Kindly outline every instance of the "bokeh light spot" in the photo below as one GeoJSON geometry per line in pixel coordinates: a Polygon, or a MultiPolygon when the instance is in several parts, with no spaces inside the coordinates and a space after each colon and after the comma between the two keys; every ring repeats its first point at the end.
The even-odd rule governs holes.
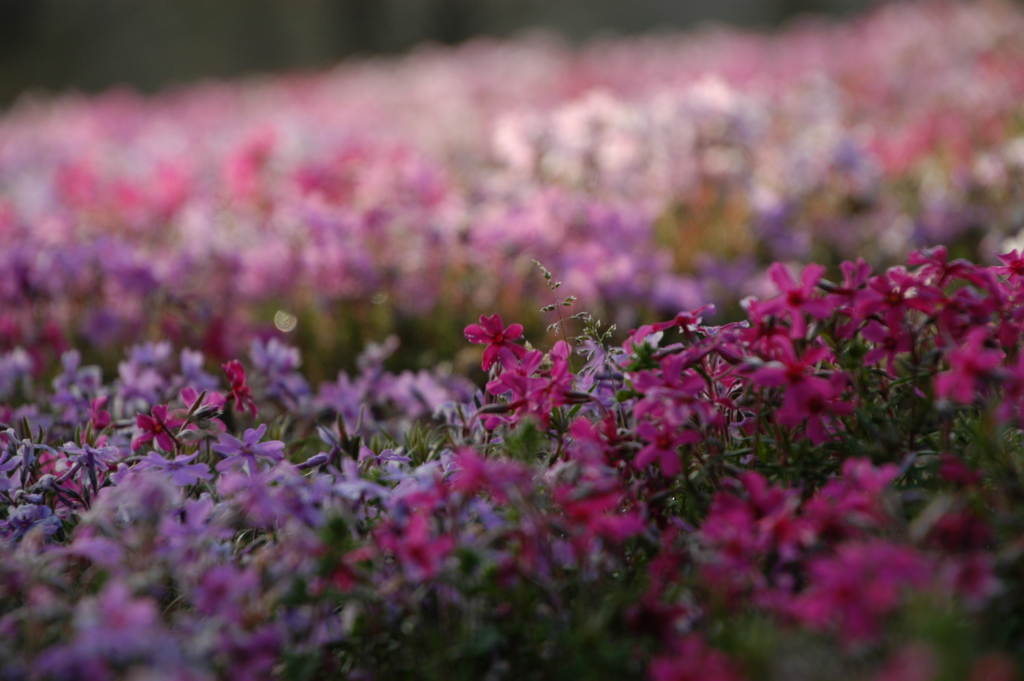
{"type": "Polygon", "coordinates": [[[286,333],[290,332],[295,329],[297,322],[297,317],[283,310],[278,310],[274,317],[274,323],[276,328],[286,333]]]}

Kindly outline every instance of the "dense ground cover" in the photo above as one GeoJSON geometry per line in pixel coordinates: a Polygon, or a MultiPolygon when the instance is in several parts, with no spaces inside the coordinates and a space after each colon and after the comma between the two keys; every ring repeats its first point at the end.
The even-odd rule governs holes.
{"type": "Polygon", "coordinates": [[[1014,679],[1024,667],[1024,249],[1006,241],[1024,226],[1024,17],[1003,5],[899,5],[845,26],[798,26],[775,38],[733,33],[609,42],[572,53],[550,42],[486,43],[340,67],[331,74],[192,88],[146,100],[127,94],[22,103],[0,120],[0,678],[13,679],[751,679],[1014,679]]]}
{"type": "Polygon", "coordinates": [[[938,249],[913,253],[908,265],[873,275],[864,261],[843,263],[843,281],[827,282],[816,264],[795,275],[781,264],[769,269],[779,295],[747,303],[747,321],[704,326],[705,307],[637,330],[619,347],[590,319],[583,338],[542,351],[521,344],[522,327],[491,315],[464,329],[467,341],[485,346],[482,364],[492,378],[481,393],[426,373],[394,375],[380,366],[387,348],[375,347],[360,358],[361,373],[309,390],[293,347],[255,342],[249,370],[232,360],[219,379],[202,371],[200,355],[184,351],[179,364],[166,345],[135,346],[112,384],[70,350],[53,385],[32,385],[26,373],[5,386],[7,399],[28,403],[0,436],[0,498],[5,502],[0,563],[0,673],[5,678],[325,678],[644,678],[655,679],[826,678],[1012,678],[1021,647],[1022,417],[1024,389],[1024,259],[1015,251],[994,267],[975,266],[938,249]]]}
{"type": "Polygon", "coordinates": [[[62,349],[63,342],[112,369],[125,344],[171,339],[224,361],[244,352],[251,336],[273,332],[275,313],[307,352],[307,367],[319,379],[350,363],[365,342],[399,334],[404,365],[426,368],[458,352],[452,332],[484,314],[499,313],[540,331],[537,308],[550,302],[531,262],[540,259],[595,314],[627,328],[712,301],[726,318],[737,318],[737,299],[770,292],[764,269],[776,259],[827,264],[865,256],[875,267],[898,263],[914,248],[944,243],[957,256],[992,262],[997,243],[1023,228],[1024,134],[1020,105],[1024,90],[1024,18],[1015,7],[996,5],[895,5],[847,25],[801,25],[773,37],[727,31],[604,42],[574,52],[551,40],[479,41],[455,50],[425,48],[401,59],[344,63],[330,73],[188,87],[147,99],[120,90],[98,98],[25,99],[0,120],[1,348],[62,349]]]}

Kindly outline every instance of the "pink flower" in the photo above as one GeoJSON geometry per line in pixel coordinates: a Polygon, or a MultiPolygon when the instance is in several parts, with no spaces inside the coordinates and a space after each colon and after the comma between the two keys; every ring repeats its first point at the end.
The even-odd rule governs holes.
{"type": "Polygon", "coordinates": [[[641,342],[652,333],[662,332],[673,327],[677,327],[685,334],[691,334],[699,329],[702,316],[715,314],[716,309],[714,305],[709,304],[693,310],[680,312],[672,320],[642,326],[631,332],[629,337],[622,345],[627,352],[633,352],[633,345],[641,342]]]}
{"type": "Polygon", "coordinates": [[[597,537],[616,542],[621,542],[628,538],[642,533],[645,527],[642,516],[635,510],[621,510],[624,499],[622,492],[615,488],[607,489],[608,484],[596,479],[590,487],[574,484],[561,486],[555,491],[555,496],[563,510],[568,521],[567,525],[576,535],[577,545],[584,551],[588,551],[597,537]]]}
{"type": "Polygon", "coordinates": [[[756,370],[752,375],[753,382],[763,386],[774,387],[784,386],[791,389],[799,387],[821,392],[828,391],[828,381],[815,375],[817,364],[831,355],[831,351],[823,345],[812,345],[806,348],[801,356],[797,357],[793,344],[788,338],[779,337],[774,340],[775,356],[771,361],[756,370]]]}
{"type": "Polygon", "coordinates": [[[890,519],[882,494],[900,474],[898,466],[889,463],[876,468],[867,458],[851,458],[843,462],[842,475],[830,481],[804,504],[803,514],[813,526],[813,531],[821,538],[835,542],[861,536],[868,530],[885,527],[890,519]]]}
{"type": "Polygon", "coordinates": [[[804,338],[806,331],[805,313],[819,319],[827,317],[834,309],[833,303],[826,299],[813,296],[818,284],[825,271],[825,267],[817,264],[806,265],[801,275],[800,282],[796,282],[787,267],[781,263],[775,262],[768,269],[769,276],[779,289],[783,295],[764,302],[761,308],[762,313],[777,315],[784,312],[790,317],[791,338],[804,338]]]}
{"type": "Polygon", "coordinates": [[[427,513],[420,511],[411,517],[403,529],[392,525],[378,535],[378,542],[382,548],[394,554],[407,577],[414,581],[427,580],[439,573],[445,559],[451,552],[455,544],[454,538],[449,536],[435,536],[431,533],[427,513]]]}
{"type": "Polygon", "coordinates": [[[897,354],[911,351],[911,340],[901,323],[893,329],[882,325],[878,321],[872,320],[861,332],[865,339],[873,343],[875,347],[867,353],[863,362],[868,365],[876,364],[884,358],[886,362],[886,370],[890,377],[897,378],[894,367],[895,359],[897,354]]]}
{"type": "Polygon", "coordinates": [[[741,681],[742,677],[738,672],[735,665],[725,654],[708,646],[701,634],[692,633],[677,641],[672,652],[654,658],[648,669],[648,678],[652,681],[741,681]]]}
{"type": "Polygon", "coordinates": [[[1024,254],[1021,254],[1016,248],[1009,253],[997,256],[1004,266],[994,268],[996,273],[1008,276],[1011,281],[1019,281],[1024,274],[1024,254]]]}
{"type": "Polygon", "coordinates": [[[112,419],[110,413],[103,408],[108,400],[107,396],[99,396],[91,401],[90,406],[90,422],[96,432],[101,431],[110,425],[112,419]]]}
{"type": "Polygon", "coordinates": [[[752,376],[754,382],[768,387],[782,386],[786,388],[783,404],[775,415],[779,423],[792,428],[806,422],[806,431],[809,438],[816,445],[823,443],[835,428],[835,417],[852,413],[853,405],[840,399],[847,383],[846,375],[835,372],[827,379],[817,375],[816,367],[819,362],[831,356],[831,352],[828,348],[818,345],[807,347],[802,356],[797,357],[792,342],[787,338],[781,337],[776,340],[776,359],[755,371],[752,376]]]}
{"type": "Polygon", "coordinates": [[[464,328],[465,337],[473,344],[488,344],[483,354],[482,369],[487,372],[495,363],[501,348],[506,348],[521,360],[528,350],[524,347],[511,342],[523,336],[523,328],[521,324],[515,323],[505,328],[499,314],[488,316],[480,316],[480,324],[471,324],[464,328]]]}
{"type": "Polygon", "coordinates": [[[713,585],[729,597],[744,594],[752,587],[758,589],[768,585],[763,568],[772,565],[776,567],[798,560],[804,551],[815,539],[813,524],[798,515],[799,493],[795,490],[771,486],[761,474],[751,472],[741,475],[742,488],[737,484],[735,492],[721,491],[715,495],[708,515],[700,529],[702,540],[709,551],[704,573],[713,585]]]}
{"type": "MultiPolygon", "coordinates": [[[[573,391],[573,375],[568,364],[569,346],[560,340],[548,355],[551,362],[551,369],[541,369],[546,356],[540,351],[526,351],[518,360],[508,347],[499,348],[499,361],[504,370],[486,385],[487,392],[493,395],[510,395],[510,402],[483,408],[481,412],[492,416],[497,413],[515,413],[508,421],[514,423],[527,414],[533,415],[544,429],[549,425],[552,411],[557,407],[572,403],[581,396],[573,391]]],[[[502,419],[485,421],[485,426],[490,428],[502,419]]]]}
{"type": "Polygon", "coordinates": [[[787,390],[782,406],[776,413],[777,422],[784,426],[796,428],[803,424],[808,439],[816,446],[824,443],[841,427],[836,417],[850,415],[854,409],[854,403],[840,399],[847,386],[847,380],[844,374],[833,373],[827,382],[828,387],[824,389],[806,383],[787,390]]]}
{"type": "Polygon", "coordinates": [[[241,411],[249,411],[254,418],[258,412],[251,396],[251,389],[246,383],[246,374],[244,368],[238,360],[231,360],[223,365],[230,387],[230,392],[225,401],[234,401],[235,408],[241,411]]]}
{"type": "Polygon", "coordinates": [[[963,259],[949,260],[948,250],[944,245],[928,249],[922,249],[911,253],[907,258],[908,265],[913,267],[921,266],[920,272],[922,276],[927,277],[936,288],[943,288],[952,278],[959,278],[967,280],[976,285],[984,285],[984,279],[977,266],[963,259]]]}
{"type": "Polygon", "coordinates": [[[792,613],[807,625],[836,631],[848,645],[876,638],[881,632],[883,619],[899,607],[910,589],[923,586],[932,578],[933,566],[925,556],[911,547],[894,545],[880,539],[864,543],[850,543],[840,546],[836,554],[811,561],[808,570],[808,588],[791,604],[792,613]]]}
{"type": "Polygon", "coordinates": [[[993,378],[1004,357],[1004,353],[1000,350],[985,346],[989,335],[987,327],[979,327],[969,331],[966,344],[949,354],[950,370],[937,375],[934,383],[936,396],[941,397],[951,396],[955,401],[965,404],[973,403],[985,379],[993,378]]]}
{"type": "Polygon", "coordinates": [[[173,451],[175,444],[173,432],[183,424],[184,420],[172,417],[169,413],[168,405],[155,405],[151,411],[151,415],[139,414],[137,418],[137,427],[140,431],[132,441],[131,446],[133,451],[138,450],[143,444],[155,440],[156,445],[164,451],[173,451]]]}
{"type": "Polygon", "coordinates": [[[901,648],[889,659],[878,673],[874,676],[873,681],[932,681],[937,678],[938,664],[935,653],[927,646],[921,643],[911,643],[901,648]]]}
{"type": "MultiPolygon", "coordinates": [[[[191,387],[181,389],[180,397],[193,421],[208,420],[213,427],[222,432],[226,431],[226,426],[219,417],[223,412],[227,399],[218,391],[208,391],[201,393],[191,387]],[[199,401],[202,396],[202,402],[199,401]]],[[[194,424],[189,428],[195,428],[194,424]]]]}
{"type": "Polygon", "coordinates": [[[828,291],[828,298],[832,306],[842,315],[850,320],[836,329],[837,336],[844,338],[850,338],[856,331],[860,318],[856,311],[855,303],[859,289],[863,288],[871,274],[871,268],[862,258],[858,258],[856,262],[846,261],[841,263],[840,268],[843,275],[842,284],[834,285],[822,283],[822,287],[828,291]]]}
{"type": "Polygon", "coordinates": [[[899,326],[906,313],[910,310],[917,310],[929,314],[934,311],[936,304],[943,299],[942,292],[926,285],[926,278],[908,274],[904,268],[896,267],[869,280],[867,289],[858,292],[856,307],[857,313],[864,318],[880,313],[885,324],[891,328],[899,326]]]}
{"type": "Polygon", "coordinates": [[[674,476],[680,473],[682,467],[680,455],[678,448],[686,444],[691,444],[700,441],[701,436],[698,432],[687,430],[682,430],[664,420],[659,419],[655,422],[647,421],[641,422],[637,428],[638,435],[648,443],[635,455],[634,465],[638,470],[643,470],[656,461],[660,462],[662,473],[667,476],[674,476]]]}

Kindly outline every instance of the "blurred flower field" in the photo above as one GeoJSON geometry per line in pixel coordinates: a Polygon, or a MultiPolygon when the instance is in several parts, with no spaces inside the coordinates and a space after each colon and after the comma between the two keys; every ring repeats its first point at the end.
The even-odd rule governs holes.
{"type": "Polygon", "coordinates": [[[0,119],[0,679],[278,679],[1014,680],[1024,667],[1024,12],[1012,4],[906,4],[840,24],[805,22],[770,36],[722,30],[597,42],[576,50],[543,36],[343,63],[330,72],[188,86],[147,98],[127,92],[21,100],[0,119]]]}

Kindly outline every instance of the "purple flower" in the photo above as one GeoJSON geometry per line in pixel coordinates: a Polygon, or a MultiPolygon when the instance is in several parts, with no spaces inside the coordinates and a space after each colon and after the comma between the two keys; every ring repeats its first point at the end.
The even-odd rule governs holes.
{"type": "Polygon", "coordinates": [[[160,394],[165,387],[165,382],[162,376],[153,369],[139,364],[133,361],[119,363],[118,369],[119,373],[118,390],[120,395],[126,404],[140,411],[144,411],[151,406],[160,402],[160,394]]]}
{"type": "Polygon", "coordinates": [[[139,470],[152,469],[159,470],[167,474],[173,485],[180,486],[185,486],[197,483],[200,479],[207,480],[212,478],[208,464],[202,463],[190,463],[198,457],[199,451],[189,455],[178,455],[172,461],[155,452],[150,452],[138,465],[139,470]]]}
{"type": "Polygon", "coordinates": [[[242,464],[251,475],[259,470],[257,456],[274,461],[281,461],[284,457],[284,443],[277,440],[261,443],[260,441],[267,429],[267,424],[262,424],[256,429],[247,429],[241,440],[225,433],[220,435],[219,444],[213,446],[214,450],[226,458],[215,466],[219,472],[228,470],[237,463],[242,464]]]}
{"type": "Polygon", "coordinates": [[[356,462],[345,457],[342,461],[342,469],[335,472],[336,482],[334,486],[335,492],[343,498],[353,501],[359,501],[370,498],[386,499],[390,493],[389,489],[381,485],[361,477],[356,462]]]}
{"type": "Polygon", "coordinates": [[[112,579],[96,597],[83,599],[76,607],[74,619],[75,637],[67,643],[50,649],[39,658],[38,669],[47,678],[111,679],[110,665],[124,665],[143,662],[158,668],[182,669],[181,655],[174,641],[160,625],[158,605],[150,598],[134,598],[125,583],[112,579]]]}
{"type": "Polygon", "coordinates": [[[19,347],[8,353],[0,355],[0,400],[7,400],[15,394],[19,386],[27,393],[30,385],[33,365],[30,355],[23,349],[19,347]]]}
{"type": "Polygon", "coordinates": [[[81,356],[78,350],[73,349],[62,354],[61,360],[64,371],[53,380],[53,386],[56,391],[67,390],[76,390],[84,394],[96,394],[102,386],[102,375],[100,367],[92,365],[81,367],[81,356]]]}
{"type": "Polygon", "coordinates": [[[129,351],[129,361],[141,366],[157,368],[166,363],[170,356],[173,348],[169,342],[164,341],[157,343],[148,342],[140,345],[133,346],[129,351]]]}
{"type": "Polygon", "coordinates": [[[57,532],[61,526],[60,519],[55,516],[50,508],[42,505],[27,504],[16,507],[6,521],[0,521],[0,533],[16,541],[20,539],[28,532],[34,528],[40,528],[45,535],[50,536],[57,532]]]}
{"type": "Polygon", "coordinates": [[[256,572],[238,568],[232,565],[220,565],[210,569],[201,576],[193,591],[193,598],[197,610],[205,615],[218,617],[227,622],[242,624],[246,608],[255,601],[260,587],[259,578],[256,572]]]}
{"type": "Polygon", "coordinates": [[[298,348],[287,346],[274,337],[266,342],[256,340],[251,343],[250,356],[257,371],[264,375],[267,381],[267,394],[272,397],[285,400],[293,403],[310,394],[310,389],[304,377],[295,370],[302,364],[298,348]]]}
{"type": "Polygon", "coordinates": [[[68,456],[71,461],[87,470],[93,490],[98,489],[99,482],[98,477],[100,472],[106,472],[108,468],[107,464],[115,462],[119,458],[120,450],[115,446],[104,446],[99,448],[86,444],[79,447],[71,443],[67,443],[61,448],[68,456]]]}
{"type": "Polygon", "coordinates": [[[301,364],[300,349],[286,345],[274,337],[268,341],[254,340],[250,347],[250,356],[254,367],[263,373],[268,375],[289,373],[296,370],[301,364]]]}
{"type": "Polygon", "coordinates": [[[0,451],[0,492],[7,492],[20,486],[20,478],[16,478],[13,472],[21,466],[24,457],[17,455],[12,455],[10,451],[0,451]],[[8,471],[12,474],[7,475],[8,471]]]}
{"type": "Polygon", "coordinates": [[[217,479],[217,491],[224,500],[230,499],[233,506],[239,509],[253,526],[264,528],[280,523],[290,517],[287,507],[282,503],[269,475],[259,472],[247,475],[233,470],[228,470],[217,479]]]}
{"type": "Polygon", "coordinates": [[[200,351],[194,351],[186,348],[181,350],[180,357],[181,375],[184,380],[185,386],[193,388],[199,392],[215,390],[219,385],[218,379],[212,375],[204,371],[204,354],[200,351]]]}
{"type": "Polygon", "coordinates": [[[90,397],[98,395],[102,385],[102,377],[100,368],[96,366],[80,367],[81,358],[78,350],[69,350],[60,357],[65,371],[56,377],[52,383],[55,393],[51,400],[52,404],[65,408],[62,417],[66,423],[77,424],[82,417],[83,412],[88,412],[90,407],[90,397]]]}

